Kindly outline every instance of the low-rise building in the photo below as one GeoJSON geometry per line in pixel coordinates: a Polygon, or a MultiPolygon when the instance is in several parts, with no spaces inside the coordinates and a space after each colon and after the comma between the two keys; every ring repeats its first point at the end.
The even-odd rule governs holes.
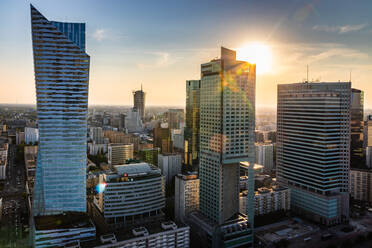
{"type": "Polygon", "coordinates": [[[197,174],[178,174],[175,178],[175,218],[180,221],[185,222],[185,217],[187,217],[190,212],[195,211],[199,209],[199,183],[200,181],[197,174]]]}
{"type": "MultiPolygon", "coordinates": [[[[255,193],[254,200],[255,198],[255,216],[263,215],[281,210],[287,211],[290,210],[290,193],[288,188],[276,186],[271,187],[273,188],[259,188],[255,193]]],[[[243,191],[240,195],[240,212],[247,213],[247,191],[243,191]]]]}
{"type": "Polygon", "coordinates": [[[100,175],[98,187],[98,194],[94,199],[94,206],[99,212],[100,216],[95,217],[100,218],[100,222],[105,222],[110,230],[137,223],[137,221],[141,221],[146,218],[162,214],[161,210],[165,207],[164,186],[163,177],[159,169],[146,163],[136,163],[125,165],[117,165],[109,172],[100,175]]]}
{"type": "Polygon", "coordinates": [[[349,179],[350,186],[350,194],[353,199],[356,200],[372,203],[372,170],[370,169],[356,169],[352,168],[351,170],[350,168],[350,181],[349,179]]]}
{"type": "Polygon", "coordinates": [[[120,165],[125,164],[127,160],[132,159],[133,159],[134,145],[132,144],[109,144],[108,147],[108,163],[111,165],[120,165]]]}
{"type": "Polygon", "coordinates": [[[2,143],[4,144],[0,144],[0,180],[5,180],[6,178],[6,172],[8,157],[8,150],[9,146],[8,143],[2,143]]]}

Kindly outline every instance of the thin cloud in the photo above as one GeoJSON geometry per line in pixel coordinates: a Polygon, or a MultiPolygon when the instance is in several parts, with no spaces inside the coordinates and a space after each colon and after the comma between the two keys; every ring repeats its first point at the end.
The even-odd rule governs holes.
{"type": "Polygon", "coordinates": [[[106,33],[105,29],[96,29],[94,33],[93,32],[92,37],[96,40],[100,42],[101,41],[106,37],[106,33]]]}
{"type": "Polygon", "coordinates": [[[354,25],[335,26],[323,25],[317,25],[313,26],[313,30],[320,31],[328,32],[332,32],[342,34],[357,31],[364,29],[367,25],[365,22],[364,24],[354,25]]]}
{"type": "Polygon", "coordinates": [[[165,52],[153,52],[148,54],[152,55],[157,57],[156,58],[153,63],[147,64],[139,63],[138,62],[137,67],[141,69],[148,68],[154,68],[165,67],[169,65],[174,63],[174,61],[172,61],[169,53],[165,52]]]}

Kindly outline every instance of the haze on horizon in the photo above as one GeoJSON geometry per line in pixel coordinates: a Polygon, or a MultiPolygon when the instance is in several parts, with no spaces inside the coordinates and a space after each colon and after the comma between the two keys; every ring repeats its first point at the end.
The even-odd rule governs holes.
{"type": "Polygon", "coordinates": [[[200,64],[207,62],[219,55],[220,46],[238,50],[238,57],[257,63],[257,76],[256,99],[258,107],[275,107],[277,83],[293,83],[303,81],[306,77],[306,65],[309,65],[309,79],[324,81],[348,81],[352,71],[352,86],[365,91],[365,106],[371,108],[372,102],[368,97],[372,92],[372,51],[369,43],[372,39],[372,1],[356,4],[351,1],[314,0],[310,1],[298,0],[268,1],[246,0],[222,1],[152,1],[144,2],[111,0],[107,1],[91,0],[75,1],[71,0],[59,1],[36,0],[28,1],[2,0],[0,4],[0,19],[4,25],[0,25],[0,103],[35,103],[35,87],[33,67],[29,4],[31,3],[50,20],[77,22],[85,22],[87,26],[87,52],[91,57],[89,105],[132,105],[132,91],[140,88],[142,82],[146,97],[146,104],[158,106],[185,106],[185,80],[200,79],[200,64]]]}

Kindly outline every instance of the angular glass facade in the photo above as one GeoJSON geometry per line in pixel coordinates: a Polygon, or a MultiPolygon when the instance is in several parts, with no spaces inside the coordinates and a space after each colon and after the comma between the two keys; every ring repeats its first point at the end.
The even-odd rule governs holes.
{"type": "Polygon", "coordinates": [[[31,5],[32,38],[37,102],[37,114],[40,138],[36,173],[33,206],[33,215],[49,215],[69,211],[86,212],[86,145],[89,69],[90,60],[89,56],[85,51],[85,23],[66,23],[49,21],[37,10],[31,5]]]}
{"type": "Polygon", "coordinates": [[[215,223],[222,224],[239,212],[239,192],[240,162],[248,162],[252,166],[248,173],[252,179],[249,183],[250,200],[249,222],[253,225],[254,208],[253,191],[254,193],[253,166],[255,159],[255,149],[254,145],[255,137],[255,98],[256,66],[243,61],[237,61],[235,51],[221,47],[221,58],[201,65],[200,110],[200,164],[199,168],[200,186],[200,211],[215,223]]]}

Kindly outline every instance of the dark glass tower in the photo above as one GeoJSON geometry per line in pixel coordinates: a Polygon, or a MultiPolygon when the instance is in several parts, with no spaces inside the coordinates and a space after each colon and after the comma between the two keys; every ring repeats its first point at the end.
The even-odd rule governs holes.
{"type": "Polygon", "coordinates": [[[356,89],[351,89],[351,102],[350,109],[351,123],[350,121],[351,129],[351,133],[350,156],[350,168],[365,168],[366,163],[364,154],[363,150],[364,134],[364,120],[363,122],[364,116],[364,92],[360,90],[356,89]]]}
{"type": "Polygon", "coordinates": [[[33,215],[51,215],[69,211],[80,212],[86,212],[86,142],[89,72],[90,57],[85,50],[85,23],[68,23],[49,21],[37,10],[31,5],[32,38],[37,102],[37,114],[40,136],[33,203],[33,215]]]}

